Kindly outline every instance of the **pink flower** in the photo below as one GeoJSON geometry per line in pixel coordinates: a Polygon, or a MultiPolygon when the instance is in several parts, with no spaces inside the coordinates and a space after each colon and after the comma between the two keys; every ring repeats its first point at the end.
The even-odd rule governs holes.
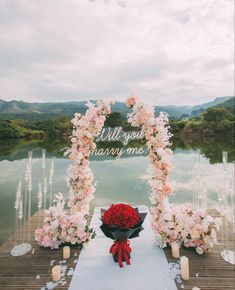
{"type": "Polygon", "coordinates": [[[136,103],[138,98],[137,97],[133,95],[134,96],[130,96],[127,100],[126,103],[128,107],[133,107],[136,103]]]}
{"type": "MultiPolygon", "coordinates": [[[[140,127],[144,133],[149,151],[150,163],[149,168],[151,192],[150,199],[153,205],[151,209],[152,221],[152,228],[157,233],[159,245],[164,246],[170,244],[174,241],[181,243],[187,247],[196,247],[204,251],[208,251],[212,246],[216,238],[214,219],[206,215],[205,211],[198,209],[193,211],[191,206],[186,205],[182,206],[176,206],[169,204],[168,197],[172,194],[173,189],[168,179],[169,173],[171,169],[171,161],[172,151],[168,148],[170,144],[169,140],[171,136],[168,126],[168,117],[166,113],[160,113],[158,117],[154,117],[154,109],[138,101],[137,97],[132,96],[127,99],[127,107],[133,107],[133,112],[128,115],[128,122],[133,126],[140,127]]],[[[95,141],[96,137],[100,134],[107,116],[111,113],[110,102],[98,101],[96,105],[90,102],[88,104],[88,109],[84,116],[76,115],[72,122],[74,126],[71,139],[72,146],[66,151],[73,164],[68,168],[68,178],[71,186],[70,197],[68,204],[70,208],[67,213],[64,209],[64,198],[57,194],[57,204],[49,209],[46,214],[44,227],[35,231],[35,238],[40,245],[45,247],[58,248],[61,243],[68,242],[82,244],[88,241],[91,237],[91,233],[86,226],[87,223],[84,216],[89,213],[89,204],[93,197],[95,190],[93,174],[89,166],[89,157],[96,146],[95,141]]]]}
{"type": "Polygon", "coordinates": [[[202,230],[202,226],[200,224],[196,224],[192,230],[191,234],[193,238],[195,238],[199,239],[201,236],[202,230]]]}
{"type": "Polygon", "coordinates": [[[199,218],[203,218],[205,215],[205,211],[201,209],[196,209],[193,214],[193,217],[197,219],[199,218]]]}
{"type": "Polygon", "coordinates": [[[166,182],[163,186],[163,193],[168,194],[170,194],[171,193],[173,189],[170,183],[168,182],[166,182]]]}

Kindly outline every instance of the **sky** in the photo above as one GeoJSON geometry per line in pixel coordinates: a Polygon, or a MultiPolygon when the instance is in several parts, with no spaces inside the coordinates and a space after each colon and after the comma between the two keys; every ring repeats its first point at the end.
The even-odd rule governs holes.
{"type": "Polygon", "coordinates": [[[130,95],[134,94],[154,105],[193,105],[209,101],[218,96],[234,96],[234,0],[228,0],[130,0],[0,0],[0,99],[9,100],[15,99],[30,102],[67,101],[95,99],[108,97],[117,100],[123,100],[130,95]]]}

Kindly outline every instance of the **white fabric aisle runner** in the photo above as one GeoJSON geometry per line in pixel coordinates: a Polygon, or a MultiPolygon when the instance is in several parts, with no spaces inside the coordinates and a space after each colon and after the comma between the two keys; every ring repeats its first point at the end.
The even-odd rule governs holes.
{"type": "Polygon", "coordinates": [[[177,290],[175,283],[170,276],[169,273],[168,263],[163,250],[156,246],[155,235],[151,228],[149,211],[147,206],[138,206],[140,212],[148,212],[143,225],[144,229],[139,235],[141,236],[130,240],[130,244],[132,249],[130,267],[123,262],[124,268],[119,268],[119,264],[114,262],[111,254],[109,254],[109,249],[113,242],[112,240],[105,237],[99,227],[101,225],[100,216],[100,207],[95,208],[91,223],[91,226],[95,228],[97,236],[82,250],[76,266],[69,290],[144,290],[177,290]]]}

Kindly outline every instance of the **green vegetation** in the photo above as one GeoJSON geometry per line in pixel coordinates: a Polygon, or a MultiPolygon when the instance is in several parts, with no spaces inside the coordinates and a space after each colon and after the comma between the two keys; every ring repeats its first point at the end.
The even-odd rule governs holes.
{"type": "Polygon", "coordinates": [[[170,124],[172,132],[177,138],[182,140],[187,139],[194,141],[201,140],[205,140],[211,138],[215,140],[226,139],[231,140],[229,141],[234,142],[235,115],[223,107],[211,107],[205,111],[201,113],[201,114],[198,118],[194,118],[186,120],[171,120],[170,124]]]}
{"type": "MultiPolygon", "coordinates": [[[[175,146],[186,149],[189,148],[200,149],[210,161],[211,163],[220,162],[222,150],[228,151],[231,160],[235,160],[235,141],[234,137],[235,133],[234,97],[223,103],[225,106],[218,105],[208,108],[201,112],[200,116],[187,119],[186,115],[182,118],[177,120],[173,119],[170,120],[171,130],[174,136],[173,143],[173,150],[175,146]]],[[[71,135],[72,127],[70,117],[60,117],[56,119],[36,120],[22,120],[18,119],[12,120],[8,120],[0,119],[0,148],[3,141],[3,152],[10,152],[20,145],[21,146],[28,142],[35,142],[35,139],[49,151],[53,152],[60,155],[60,153],[56,153],[58,148],[62,148],[69,145],[69,136],[71,135]],[[25,139],[29,140],[26,143],[25,139]]],[[[128,123],[124,114],[115,111],[106,119],[105,127],[111,127],[122,126],[125,131],[139,130],[139,128],[134,128],[128,123]]],[[[132,141],[134,146],[143,145],[143,140],[141,141],[132,141]]],[[[103,147],[110,146],[110,144],[97,144],[98,148],[103,147]]],[[[120,144],[111,144],[118,147],[123,146],[120,144]]]]}
{"type": "Polygon", "coordinates": [[[105,127],[115,127],[122,126],[124,120],[120,112],[111,112],[113,113],[109,115],[111,116],[108,116],[105,123],[105,127]]]}
{"type": "MultiPolygon", "coordinates": [[[[37,121],[17,119],[15,120],[0,120],[0,138],[26,138],[30,137],[37,138],[52,138],[50,137],[61,139],[66,139],[71,135],[72,129],[71,118],[63,116],[56,119],[37,120],[37,121]]],[[[105,123],[105,127],[111,127],[122,126],[124,130],[128,131],[129,130],[138,130],[140,129],[131,127],[124,117],[120,112],[113,112],[107,119],[105,123]]]]}
{"type": "Polygon", "coordinates": [[[0,120],[0,138],[45,138],[49,137],[66,138],[71,134],[72,127],[70,119],[67,117],[61,117],[57,119],[50,119],[39,121],[27,121],[19,119],[13,120],[0,120]]]}
{"type": "Polygon", "coordinates": [[[68,138],[71,134],[72,130],[72,126],[70,118],[66,117],[61,117],[59,118],[54,120],[46,119],[48,120],[37,121],[32,123],[28,123],[29,128],[33,130],[37,130],[38,129],[44,132],[46,137],[56,137],[60,139],[63,138],[68,138]]]}
{"type": "MultiPolygon", "coordinates": [[[[235,115],[226,108],[217,106],[209,108],[201,113],[200,117],[183,120],[170,120],[171,130],[174,135],[172,148],[192,149],[198,149],[213,163],[221,162],[221,151],[228,151],[229,155],[229,161],[235,160],[234,132],[235,126],[235,115]]],[[[14,157],[20,158],[22,152],[28,152],[32,146],[38,145],[38,148],[45,148],[54,156],[62,157],[64,153],[62,149],[70,145],[69,138],[67,138],[71,135],[72,125],[69,117],[61,117],[57,119],[37,121],[32,122],[21,120],[0,120],[0,156],[6,156],[10,160],[14,157]]],[[[139,128],[132,128],[123,115],[118,112],[113,112],[106,120],[105,126],[108,127],[122,126],[124,130],[128,131],[135,130],[139,128]]],[[[96,148],[120,148],[123,146],[121,142],[99,142],[96,148]]],[[[134,140],[130,142],[129,146],[134,147],[144,146],[145,140],[134,140]]],[[[41,151],[39,150],[39,156],[41,151]]]]}
{"type": "Polygon", "coordinates": [[[41,138],[45,136],[45,135],[44,131],[36,129],[32,130],[27,122],[22,120],[0,120],[0,138],[22,138],[24,137],[29,138],[27,137],[41,138]]]}
{"type": "MultiPolygon", "coordinates": [[[[212,107],[201,113],[199,117],[195,118],[179,120],[172,119],[170,122],[172,133],[180,139],[187,139],[189,138],[193,140],[197,139],[210,138],[218,139],[221,138],[230,138],[234,136],[235,120],[235,115],[230,111],[223,107],[212,107]]],[[[0,138],[24,138],[22,137],[31,138],[41,138],[50,137],[64,139],[71,135],[72,125],[69,117],[59,117],[61,118],[35,121],[15,120],[0,120],[0,138]]],[[[122,116],[120,112],[113,112],[106,120],[105,126],[108,127],[122,126],[125,131],[139,129],[131,127],[124,116],[122,116]]]]}
{"type": "Polygon", "coordinates": [[[222,103],[221,103],[217,105],[216,106],[216,107],[220,107],[220,108],[222,107],[226,109],[234,115],[235,115],[235,97],[231,97],[233,98],[230,98],[222,103]]]}

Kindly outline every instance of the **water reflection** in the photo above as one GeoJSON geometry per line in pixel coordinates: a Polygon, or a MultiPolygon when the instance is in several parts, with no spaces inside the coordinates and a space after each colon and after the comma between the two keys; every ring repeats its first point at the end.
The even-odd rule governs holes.
{"type": "MultiPolygon", "coordinates": [[[[61,151],[64,147],[69,146],[68,142],[54,139],[49,141],[43,140],[0,140],[0,244],[4,242],[12,232],[14,228],[14,206],[16,187],[20,178],[23,183],[28,151],[33,151],[33,176],[32,183],[33,187],[32,208],[32,212],[37,211],[37,200],[36,196],[39,182],[41,177],[41,169],[42,163],[41,156],[42,148],[47,149],[46,160],[46,173],[48,177],[52,157],[55,162],[55,172],[53,188],[53,193],[61,192],[68,198],[68,189],[66,183],[66,171],[69,161],[63,157],[63,152],[61,151]]],[[[150,204],[148,199],[149,189],[147,181],[148,177],[147,173],[148,159],[146,154],[142,156],[124,156],[119,161],[114,161],[112,156],[93,156],[91,159],[91,166],[97,183],[96,198],[92,202],[92,207],[102,205],[118,202],[128,202],[134,204],[150,204]]],[[[209,207],[215,207],[217,203],[218,194],[222,181],[221,170],[222,172],[221,155],[221,151],[225,150],[229,152],[229,161],[234,160],[235,155],[234,148],[226,144],[196,144],[184,143],[174,140],[173,146],[174,154],[173,164],[174,169],[171,175],[171,179],[175,188],[175,194],[170,200],[175,203],[192,202],[192,171],[195,160],[195,149],[199,147],[202,153],[201,164],[201,171],[207,188],[208,204],[209,207]]],[[[123,145],[116,143],[99,143],[97,148],[118,147],[123,145]]],[[[143,146],[143,143],[133,143],[129,146],[143,146]]]]}
{"type": "MultiPolygon", "coordinates": [[[[36,158],[41,156],[41,149],[44,148],[47,150],[47,158],[51,158],[53,157],[60,158],[64,158],[63,153],[63,149],[70,145],[69,141],[59,139],[45,140],[36,140],[14,139],[7,139],[3,140],[0,140],[0,161],[5,160],[9,160],[13,161],[22,159],[27,157],[28,151],[32,150],[36,158]]],[[[172,143],[172,150],[175,151],[178,149],[188,150],[192,149],[193,150],[199,149],[201,153],[204,157],[208,159],[211,164],[219,163],[223,162],[222,161],[221,151],[228,151],[228,161],[230,162],[235,160],[235,147],[234,140],[231,139],[230,142],[226,142],[223,140],[219,141],[207,140],[207,142],[200,140],[197,142],[189,140],[184,140],[174,139],[172,143]]],[[[97,142],[97,148],[124,148],[121,142],[97,142]]],[[[128,145],[131,147],[136,147],[145,146],[144,141],[133,141],[128,145]]],[[[105,156],[100,159],[108,159],[112,158],[112,156],[105,156]]],[[[141,155],[147,155],[147,150],[141,155]]],[[[92,159],[99,159],[97,156],[92,159]]]]}
{"type": "Polygon", "coordinates": [[[230,140],[219,140],[207,139],[199,140],[196,142],[189,139],[179,140],[181,139],[175,139],[173,140],[172,149],[173,151],[178,148],[184,149],[187,150],[192,149],[194,150],[199,149],[201,153],[204,157],[208,159],[211,164],[220,163],[222,162],[222,151],[227,151],[228,153],[228,161],[231,162],[235,160],[235,141],[232,137],[230,140]]]}

